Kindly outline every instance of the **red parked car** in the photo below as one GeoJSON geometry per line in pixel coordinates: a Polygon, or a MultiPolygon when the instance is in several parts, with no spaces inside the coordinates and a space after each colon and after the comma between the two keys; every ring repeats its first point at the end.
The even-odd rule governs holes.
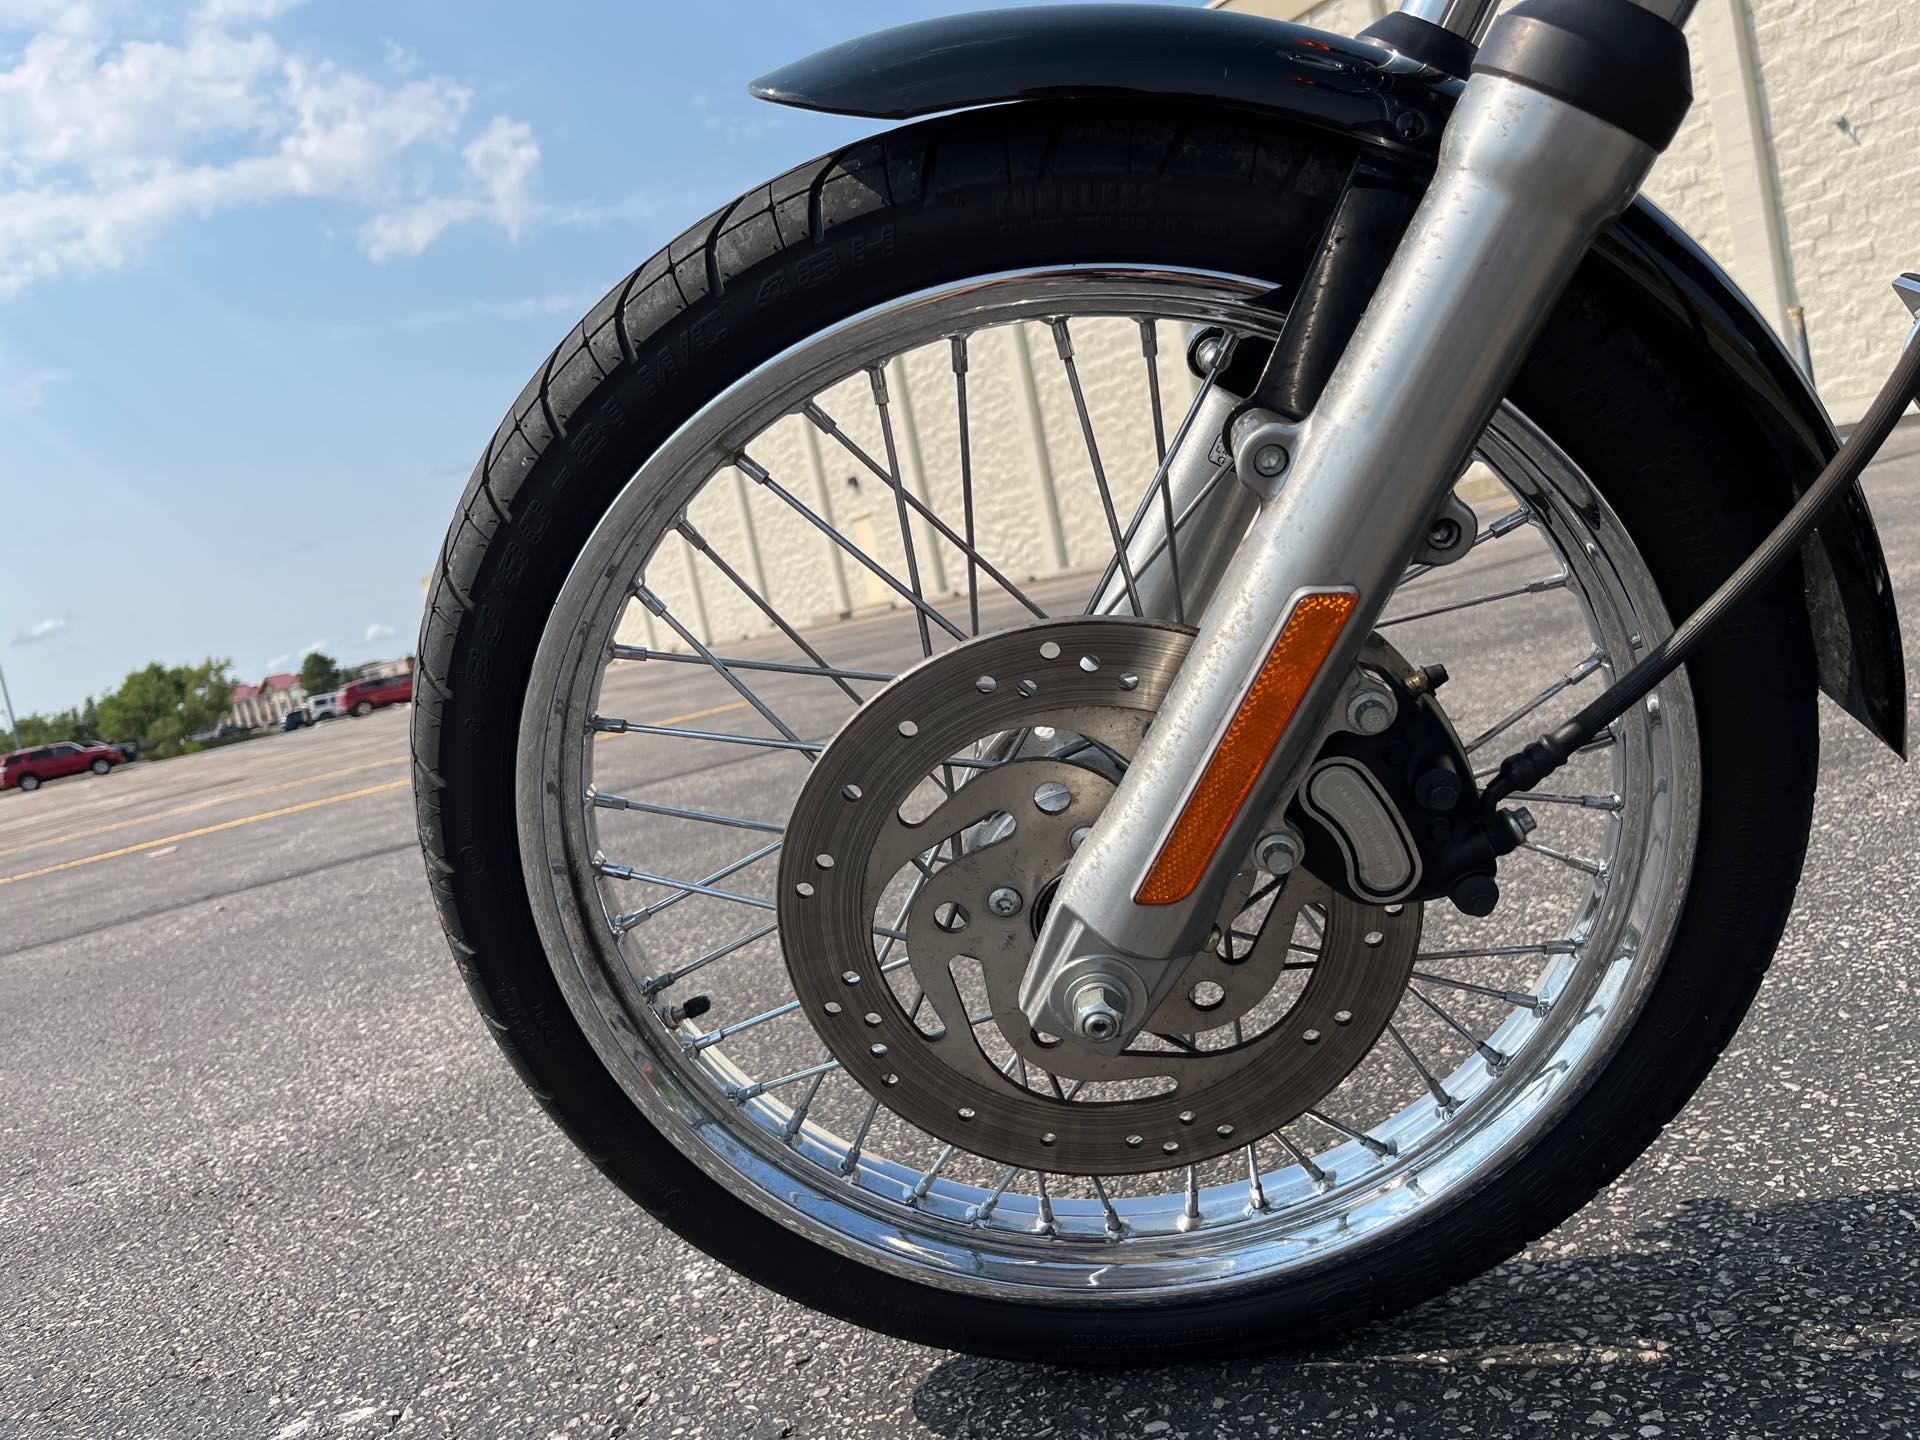
{"type": "Polygon", "coordinates": [[[0,789],[17,787],[23,791],[37,790],[44,781],[89,771],[103,775],[127,758],[118,747],[99,743],[70,741],[12,752],[0,759],[0,789]]]}
{"type": "Polygon", "coordinates": [[[342,712],[356,716],[363,716],[378,708],[412,700],[413,676],[409,673],[365,679],[350,683],[339,692],[338,705],[342,712]]]}

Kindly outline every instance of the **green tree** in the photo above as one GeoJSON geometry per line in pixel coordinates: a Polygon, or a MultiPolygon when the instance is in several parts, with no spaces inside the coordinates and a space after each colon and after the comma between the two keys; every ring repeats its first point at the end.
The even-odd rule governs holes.
{"type": "Polygon", "coordinates": [[[119,688],[96,702],[91,696],[82,705],[49,715],[18,716],[18,733],[13,745],[24,748],[66,740],[137,740],[145,752],[161,755],[179,754],[187,735],[215,727],[232,706],[231,661],[209,658],[197,665],[168,667],[156,662],[128,675],[119,688]]]}
{"type": "Polygon", "coordinates": [[[163,755],[178,753],[189,734],[215,727],[231,707],[232,685],[230,660],[209,658],[197,665],[168,667],[156,662],[128,675],[119,689],[99,702],[97,720],[100,730],[116,739],[137,739],[145,750],[163,755]]]}
{"type": "Polygon", "coordinates": [[[335,659],[321,651],[311,651],[303,657],[298,674],[299,683],[309,696],[334,691],[344,684],[344,677],[335,659]]]}
{"type": "Polygon", "coordinates": [[[99,726],[96,702],[90,698],[81,705],[48,715],[31,714],[18,717],[18,732],[12,747],[23,748],[68,740],[90,741],[102,738],[99,726]]]}

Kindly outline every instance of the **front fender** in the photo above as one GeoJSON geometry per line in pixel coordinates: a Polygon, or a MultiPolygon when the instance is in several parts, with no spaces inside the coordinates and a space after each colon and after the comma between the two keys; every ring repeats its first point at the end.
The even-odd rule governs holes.
{"type": "MultiPolygon", "coordinates": [[[[1271,114],[1391,151],[1430,168],[1460,86],[1370,42],[1229,11],[1170,6],[1097,4],[987,11],[904,25],[836,45],[764,75],[748,87],[759,98],[800,108],[888,119],[1022,100],[1132,97],[1182,100],[1271,114]]],[[[1606,266],[1657,319],[1658,344],[1689,348],[1689,360],[1724,378],[1728,396],[1714,423],[1748,427],[1780,463],[1741,478],[1771,489],[1782,514],[1836,452],[1839,442],[1820,402],[1770,326],[1720,268],[1664,214],[1642,198],[1602,236],[1586,264],[1606,266]]],[[[1823,690],[1886,744],[1905,754],[1905,675],[1897,616],[1881,543],[1863,493],[1857,485],[1802,549],[1807,604],[1823,690]]]]}
{"type": "Polygon", "coordinates": [[[1185,98],[1281,114],[1388,147],[1430,154],[1459,86],[1432,84],[1417,68],[1399,64],[1384,46],[1237,12],[1170,5],[1078,4],[984,11],[906,24],[837,44],[755,79],[747,88],[757,98],[805,109],[894,120],[1006,101],[1127,96],[1185,98]]]}

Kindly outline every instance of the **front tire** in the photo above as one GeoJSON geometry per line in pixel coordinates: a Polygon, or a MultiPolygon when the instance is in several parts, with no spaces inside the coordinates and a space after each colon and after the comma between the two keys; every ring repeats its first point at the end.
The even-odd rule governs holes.
{"type": "Polygon", "coordinates": [[[91,763],[90,768],[95,775],[104,775],[108,773],[111,767],[110,763],[102,758],[91,763]]]}
{"type": "Polygon", "coordinates": [[[26,775],[19,782],[19,788],[24,792],[31,792],[40,788],[42,782],[38,776],[26,775]]]}
{"type": "MultiPolygon", "coordinates": [[[[1057,1297],[991,1298],[914,1279],[808,1240],[720,1183],[650,1122],[596,1052],[545,954],[521,866],[522,826],[513,801],[527,695],[547,618],[591,532],[647,458],[710,398],[788,346],[861,312],[931,286],[1004,271],[1089,260],[1184,266],[1290,284],[1320,233],[1346,159],[1335,141],[1269,122],[1168,107],[1033,106],[960,115],[906,128],[791,172],[704,220],[617,285],[556,350],[504,419],[461,502],[428,597],[413,725],[416,794],[430,880],[458,966],[508,1057],[568,1134],[642,1206],[713,1256],[807,1305],[922,1343],[1012,1357],[1110,1364],[1230,1355],[1315,1339],[1417,1303],[1497,1263],[1572,1214],[1660,1134],[1734,1033],[1783,929],[1807,839],[1816,760],[1810,644],[1792,583],[1783,583],[1687,669],[1701,761],[1695,864],[1669,948],[1648,983],[1636,1020],[1547,1132],[1413,1224],[1267,1283],[1098,1309],[1057,1297]]],[[[1696,416],[1712,413],[1714,377],[1672,370],[1601,275],[1583,272],[1544,335],[1514,393],[1524,411],[1607,497],[1673,616],[1695,606],[1768,528],[1759,493],[1730,482],[1761,457],[1696,416]]]]}

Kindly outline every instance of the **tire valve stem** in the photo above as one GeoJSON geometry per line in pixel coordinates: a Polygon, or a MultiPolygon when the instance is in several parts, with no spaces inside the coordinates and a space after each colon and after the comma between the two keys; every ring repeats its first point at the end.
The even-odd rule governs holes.
{"type": "Polygon", "coordinates": [[[669,1026],[676,1026],[686,1021],[698,1019],[711,1009],[711,998],[703,994],[691,997],[683,1003],[664,1007],[659,1012],[662,1020],[669,1026]]]}

